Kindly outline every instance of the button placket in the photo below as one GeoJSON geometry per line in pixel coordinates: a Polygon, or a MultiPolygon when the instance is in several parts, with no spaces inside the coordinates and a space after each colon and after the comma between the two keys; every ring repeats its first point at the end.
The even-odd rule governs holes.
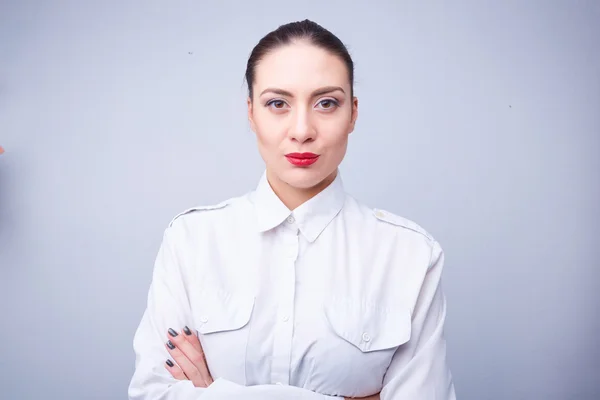
{"type": "Polygon", "coordinates": [[[273,354],[271,370],[271,382],[289,385],[291,357],[291,350],[293,330],[293,323],[295,290],[296,279],[295,272],[295,263],[298,252],[298,237],[295,231],[290,230],[285,233],[281,243],[283,247],[281,265],[282,269],[278,272],[281,280],[278,283],[278,308],[277,312],[278,318],[276,322],[273,349],[273,354]]]}

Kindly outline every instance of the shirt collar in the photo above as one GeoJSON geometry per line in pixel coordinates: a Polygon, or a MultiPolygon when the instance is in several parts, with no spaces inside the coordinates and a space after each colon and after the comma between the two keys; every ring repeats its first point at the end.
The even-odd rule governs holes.
{"type": "Polygon", "coordinates": [[[332,183],[319,193],[292,211],[287,208],[275,193],[267,180],[266,170],[263,174],[256,189],[254,199],[259,232],[265,232],[279,225],[291,216],[302,234],[312,243],[317,238],[343,207],[345,197],[345,193],[339,169],[336,177],[332,183]]]}

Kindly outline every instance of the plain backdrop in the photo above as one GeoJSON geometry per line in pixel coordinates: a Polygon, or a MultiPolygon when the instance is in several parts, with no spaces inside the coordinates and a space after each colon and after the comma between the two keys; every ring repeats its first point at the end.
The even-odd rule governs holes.
{"type": "Polygon", "coordinates": [[[347,44],[356,64],[356,90],[361,114],[341,168],[347,191],[368,204],[415,220],[437,238],[446,252],[444,283],[449,305],[446,333],[458,398],[462,400],[596,400],[600,398],[600,271],[600,160],[600,2],[596,1],[296,1],[46,1],[0,0],[0,143],[7,150],[0,160],[0,399],[124,399],[134,365],[132,338],[144,310],[154,260],[165,227],[175,214],[193,205],[211,204],[253,190],[264,168],[246,118],[243,75],[250,50],[264,34],[284,23],[310,18],[330,29],[347,44]]]}

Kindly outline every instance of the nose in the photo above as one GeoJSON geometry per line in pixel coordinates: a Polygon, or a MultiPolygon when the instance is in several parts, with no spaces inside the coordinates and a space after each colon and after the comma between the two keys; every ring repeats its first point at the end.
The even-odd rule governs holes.
{"type": "Polygon", "coordinates": [[[316,135],[316,130],[312,123],[311,117],[309,111],[304,109],[297,109],[292,116],[291,125],[289,131],[289,135],[291,139],[303,143],[315,139],[316,135]]]}

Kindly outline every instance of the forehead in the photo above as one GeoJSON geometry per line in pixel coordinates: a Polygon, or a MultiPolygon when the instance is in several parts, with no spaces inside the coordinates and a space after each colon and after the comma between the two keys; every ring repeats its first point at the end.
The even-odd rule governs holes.
{"type": "Polygon", "coordinates": [[[255,89],[259,94],[264,88],[274,87],[300,93],[309,92],[317,88],[328,86],[340,86],[345,88],[350,86],[346,67],[341,58],[325,50],[305,42],[301,42],[283,46],[271,51],[258,63],[255,73],[255,89]]]}

